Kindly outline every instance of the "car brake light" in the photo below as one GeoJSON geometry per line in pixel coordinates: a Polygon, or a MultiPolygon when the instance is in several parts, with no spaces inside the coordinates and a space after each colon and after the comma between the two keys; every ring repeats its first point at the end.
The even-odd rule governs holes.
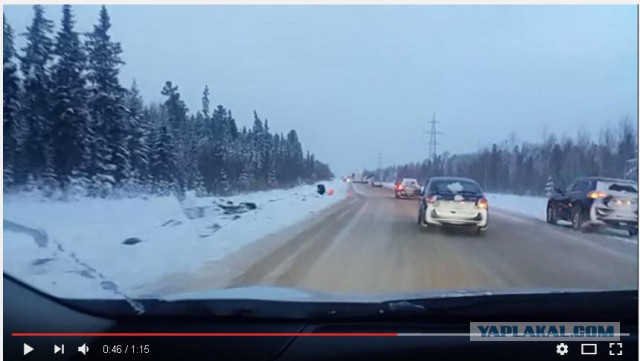
{"type": "Polygon", "coordinates": [[[604,198],[608,196],[607,193],[600,191],[593,191],[588,193],[588,198],[593,199],[604,198]]]}
{"type": "Polygon", "coordinates": [[[403,188],[403,187],[400,183],[397,187],[398,190],[402,190],[403,188]]]}
{"type": "Polygon", "coordinates": [[[477,202],[477,206],[480,208],[484,209],[488,209],[488,200],[486,198],[482,197],[477,202]]]}

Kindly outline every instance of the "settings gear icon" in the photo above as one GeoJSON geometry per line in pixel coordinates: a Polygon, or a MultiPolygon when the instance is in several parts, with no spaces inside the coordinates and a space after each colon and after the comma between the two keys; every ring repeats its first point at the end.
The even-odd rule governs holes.
{"type": "Polygon", "coordinates": [[[568,345],[564,344],[565,343],[561,343],[556,346],[556,353],[562,356],[563,356],[568,353],[568,345]]]}

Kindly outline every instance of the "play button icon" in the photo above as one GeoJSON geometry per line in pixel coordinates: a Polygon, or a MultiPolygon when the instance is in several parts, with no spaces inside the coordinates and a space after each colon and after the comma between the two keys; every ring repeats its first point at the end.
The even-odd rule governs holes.
{"type": "Polygon", "coordinates": [[[29,353],[34,350],[32,347],[25,343],[23,345],[23,355],[27,355],[29,353]]]}

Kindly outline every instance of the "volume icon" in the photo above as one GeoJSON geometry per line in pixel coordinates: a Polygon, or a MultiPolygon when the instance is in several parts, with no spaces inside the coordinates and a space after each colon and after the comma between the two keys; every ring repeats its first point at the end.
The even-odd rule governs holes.
{"type": "Polygon", "coordinates": [[[86,355],[89,350],[89,347],[84,344],[78,347],[78,351],[82,353],[84,355],[86,355]]]}

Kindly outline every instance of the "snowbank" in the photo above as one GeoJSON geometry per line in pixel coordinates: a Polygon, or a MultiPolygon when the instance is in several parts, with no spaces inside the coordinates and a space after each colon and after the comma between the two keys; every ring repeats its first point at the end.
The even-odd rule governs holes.
{"type": "MultiPolygon", "coordinates": [[[[496,208],[528,217],[546,221],[546,214],[547,198],[543,197],[527,196],[505,194],[485,193],[491,208],[496,208]]],[[[383,188],[391,190],[395,189],[395,183],[383,182],[383,188]]]]}
{"type": "Polygon", "coordinates": [[[382,183],[384,189],[396,190],[395,189],[395,183],[385,182],[382,183]]]}
{"type": "Polygon", "coordinates": [[[493,208],[499,208],[514,213],[544,221],[546,220],[546,208],[548,199],[544,197],[526,196],[503,194],[496,194],[488,193],[486,196],[489,202],[489,206],[493,208]]]}
{"type": "Polygon", "coordinates": [[[181,204],[175,197],[156,197],[112,200],[96,199],[83,199],[69,202],[45,201],[31,195],[7,195],[4,200],[4,270],[22,280],[57,296],[70,298],[111,297],[135,296],[137,289],[168,274],[197,270],[204,262],[220,259],[267,234],[276,232],[304,219],[310,214],[345,198],[347,184],[340,181],[323,183],[329,188],[335,189],[335,195],[317,195],[315,185],[302,186],[286,190],[276,190],[226,197],[189,198],[181,204]],[[185,212],[183,206],[191,209],[198,208],[199,218],[185,212]]]}

